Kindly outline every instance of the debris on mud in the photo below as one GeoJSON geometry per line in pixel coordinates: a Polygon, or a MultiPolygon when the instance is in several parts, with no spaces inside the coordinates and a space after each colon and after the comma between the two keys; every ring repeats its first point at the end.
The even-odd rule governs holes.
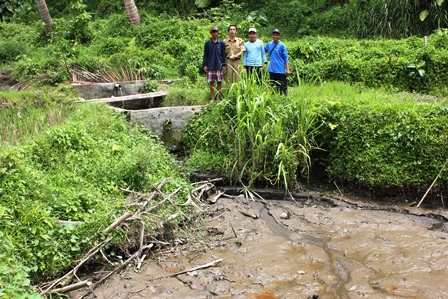
{"type": "MultiPolygon", "coordinates": [[[[448,269],[448,248],[446,227],[447,213],[444,209],[418,209],[414,207],[380,204],[343,198],[335,198],[313,192],[292,194],[290,198],[270,199],[271,190],[254,190],[255,198],[236,190],[224,189],[218,192],[226,192],[212,202],[205,200],[200,204],[207,203],[207,213],[197,227],[186,228],[186,241],[165,251],[153,252],[138,270],[134,264],[129,264],[98,287],[87,298],[299,298],[359,298],[363,297],[386,298],[396,297],[411,298],[448,298],[448,286],[445,282],[448,269]]],[[[87,290],[80,289],[69,293],[69,298],[80,298],[87,290]]],[[[212,196],[218,194],[216,190],[208,193],[212,196]]]]}

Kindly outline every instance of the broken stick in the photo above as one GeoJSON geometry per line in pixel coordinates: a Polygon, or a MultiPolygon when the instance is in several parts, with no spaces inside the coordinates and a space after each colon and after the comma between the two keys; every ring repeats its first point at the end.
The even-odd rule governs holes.
{"type": "Polygon", "coordinates": [[[419,207],[429,192],[432,188],[435,183],[440,176],[448,162],[448,159],[447,159],[444,164],[440,171],[428,189],[420,201],[417,206],[418,209],[419,207]]]}
{"type": "Polygon", "coordinates": [[[187,272],[192,272],[197,270],[206,268],[210,267],[215,266],[220,263],[223,259],[219,259],[203,265],[202,265],[186,270],[182,271],[169,275],[151,279],[148,280],[149,282],[168,278],[175,277],[179,275],[189,273],[187,272]]]}

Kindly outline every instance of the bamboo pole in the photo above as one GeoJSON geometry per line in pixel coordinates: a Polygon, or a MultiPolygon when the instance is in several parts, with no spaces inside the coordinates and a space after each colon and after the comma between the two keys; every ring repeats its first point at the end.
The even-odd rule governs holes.
{"type": "Polygon", "coordinates": [[[418,209],[419,207],[424,200],[427,195],[432,188],[435,183],[440,176],[448,162],[448,159],[447,159],[444,164],[440,171],[428,189],[420,201],[417,206],[418,209]]]}

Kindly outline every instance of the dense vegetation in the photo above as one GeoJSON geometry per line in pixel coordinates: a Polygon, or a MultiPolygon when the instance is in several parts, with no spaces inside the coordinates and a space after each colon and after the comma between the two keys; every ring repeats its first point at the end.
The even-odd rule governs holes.
{"type": "MultiPolygon", "coordinates": [[[[80,71],[103,75],[114,74],[122,80],[139,77],[148,79],[148,90],[168,88],[157,84],[157,79],[181,79],[170,88],[165,105],[206,103],[209,99],[201,65],[203,45],[211,25],[219,25],[223,37],[228,24],[237,23],[241,38],[249,27],[259,27],[259,37],[267,43],[271,29],[278,26],[289,49],[292,72],[288,97],[278,96],[266,81],[260,86],[247,77],[239,84],[225,87],[222,101],[206,107],[189,124],[184,140],[190,155],[188,163],[193,169],[220,172],[232,181],[251,185],[259,183],[290,189],[311,177],[334,181],[339,185],[398,192],[400,196],[420,196],[439,172],[447,157],[447,60],[447,3],[443,1],[324,0],[320,1],[231,1],[225,0],[135,1],[141,16],[140,26],[131,26],[121,1],[46,1],[54,23],[47,35],[33,0],[7,0],[0,3],[0,71],[10,73],[20,91],[4,91],[0,93],[1,148],[0,157],[0,298],[37,298],[29,286],[50,278],[67,268],[101,238],[98,233],[125,210],[126,202],[122,187],[145,193],[154,184],[169,176],[171,180],[164,186],[166,193],[181,188],[175,200],[183,202],[190,187],[179,166],[151,132],[128,124],[123,117],[102,106],[73,105],[75,94],[68,82],[85,80],[80,71]],[[60,221],[82,222],[89,225],[61,226],[60,221]]],[[[447,175],[443,173],[433,190],[438,197],[446,197],[447,175]]],[[[115,245],[125,242],[127,231],[118,229],[115,245]]],[[[167,208],[161,208],[157,213],[165,213],[167,208]]]]}
{"type": "MultiPolygon", "coordinates": [[[[0,273],[0,298],[24,298],[28,296],[26,290],[33,282],[45,281],[69,266],[105,237],[100,234],[114,219],[135,208],[130,207],[125,193],[119,188],[127,188],[141,193],[148,192],[151,186],[169,178],[163,186],[163,191],[169,193],[180,187],[181,191],[173,199],[183,203],[191,185],[181,174],[179,166],[156,137],[146,130],[132,125],[105,105],[90,105],[84,104],[61,109],[52,104],[42,109],[40,115],[60,114],[65,116],[55,125],[37,131],[31,139],[21,137],[19,146],[2,146],[0,153],[0,177],[1,183],[0,220],[1,256],[0,273]],[[60,225],[65,220],[79,225],[60,225]]],[[[22,110],[21,117],[24,127],[29,127],[40,123],[32,116],[37,114],[34,106],[29,106],[29,110],[22,110]]],[[[113,244],[133,244],[125,236],[133,233],[128,229],[114,231],[116,237],[109,250],[114,250],[113,244]]],[[[157,213],[166,213],[170,210],[161,206],[157,213]]],[[[149,228],[155,227],[153,223],[147,223],[149,228]]]]}
{"type": "MultiPolygon", "coordinates": [[[[232,87],[227,98],[213,107],[208,107],[189,123],[184,140],[192,153],[189,162],[197,168],[209,171],[217,171],[234,181],[242,181],[246,184],[278,185],[287,188],[310,177],[322,178],[322,171],[326,172],[325,176],[347,188],[360,187],[371,190],[372,194],[388,191],[390,196],[417,198],[436,176],[444,163],[448,152],[446,125],[448,120],[448,100],[408,93],[391,93],[334,82],[317,85],[305,84],[292,90],[287,101],[272,91],[268,84],[261,87],[247,80],[232,87]]],[[[442,175],[436,187],[442,197],[447,184],[447,175],[442,175]]]]}

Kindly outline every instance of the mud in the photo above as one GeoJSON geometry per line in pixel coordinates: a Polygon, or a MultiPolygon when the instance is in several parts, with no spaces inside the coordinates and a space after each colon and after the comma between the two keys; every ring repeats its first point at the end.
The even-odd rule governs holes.
{"type": "MultiPolygon", "coordinates": [[[[221,197],[215,204],[209,206],[214,212],[203,219],[201,227],[190,229],[200,236],[204,232],[203,238],[180,239],[177,246],[166,252],[160,252],[145,261],[144,266],[137,272],[133,266],[112,277],[103,285],[97,288],[89,298],[214,298],[388,298],[448,298],[448,237],[446,220],[448,215],[446,209],[428,209],[394,205],[386,206],[371,202],[304,195],[300,199],[278,200],[253,199],[241,195],[221,197]],[[222,260],[215,266],[188,271],[196,267],[218,260],[222,260]]],[[[69,298],[79,298],[86,290],[79,290],[71,293],[69,298]]]]}

